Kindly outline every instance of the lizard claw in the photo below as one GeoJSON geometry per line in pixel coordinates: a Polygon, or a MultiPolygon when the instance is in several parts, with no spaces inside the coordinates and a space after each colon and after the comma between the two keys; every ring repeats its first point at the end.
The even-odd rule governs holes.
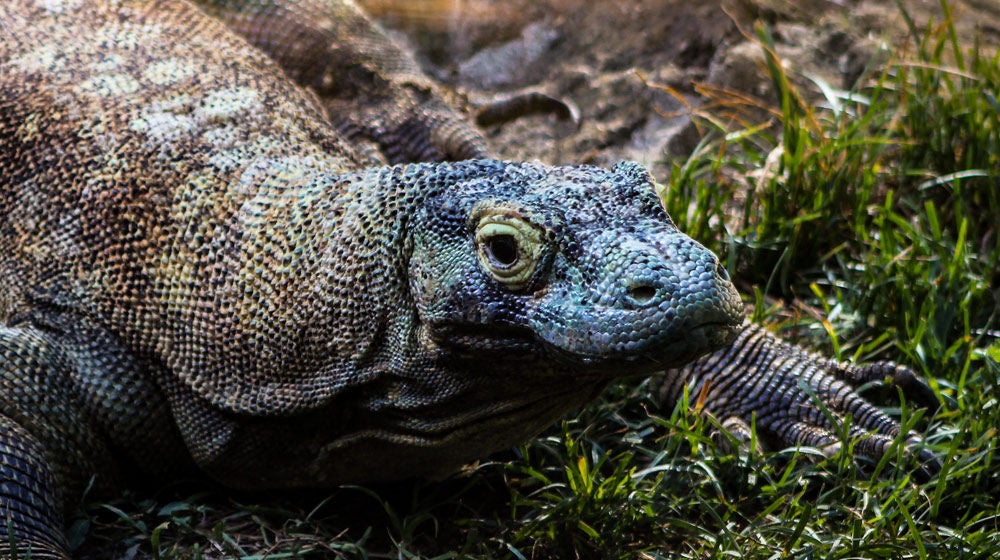
{"type": "Polygon", "coordinates": [[[475,116],[477,125],[485,127],[508,122],[530,115],[540,113],[548,113],[553,114],[561,120],[572,122],[576,127],[581,123],[580,110],[574,102],[567,98],[558,98],[536,91],[529,91],[489,102],[478,107],[475,116]]]}
{"type": "Polygon", "coordinates": [[[942,468],[940,457],[924,446],[923,439],[915,432],[902,433],[901,424],[857,393],[855,386],[890,381],[901,389],[905,397],[929,409],[936,410],[940,403],[933,389],[910,369],[892,362],[880,362],[858,365],[823,358],[783,341],[757,325],[748,325],[732,345],[670,372],[660,388],[660,401],[666,404],[676,403],[687,385],[698,396],[704,411],[718,418],[726,418],[722,428],[737,427],[733,434],[739,442],[746,438],[750,422],[754,422],[762,442],[773,448],[803,445],[818,448],[826,457],[838,454],[844,442],[841,436],[846,430],[856,455],[878,461],[901,445],[905,456],[914,458],[919,465],[913,473],[918,480],[926,481],[942,468]]]}
{"type": "Polygon", "coordinates": [[[888,381],[902,391],[905,397],[918,405],[931,411],[936,411],[941,405],[936,394],[927,381],[918,375],[911,368],[889,361],[881,361],[858,365],[847,362],[836,362],[823,358],[818,358],[816,363],[826,368],[838,377],[856,386],[860,386],[868,384],[879,384],[888,381]]]}

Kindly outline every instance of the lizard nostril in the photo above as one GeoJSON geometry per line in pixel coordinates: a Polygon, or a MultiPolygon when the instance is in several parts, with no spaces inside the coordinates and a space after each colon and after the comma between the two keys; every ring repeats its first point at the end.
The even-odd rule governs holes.
{"type": "Polygon", "coordinates": [[[730,281],[730,277],[727,270],[725,266],[723,266],[721,262],[717,262],[715,267],[717,275],[725,281],[728,282],[730,281]]]}
{"type": "Polygon", "coordinates": [[[657,289],[654,285],[646,283],[638,283],[630,285],[627,289],[628,295],[635,304],[642,306],[649,304],[653,300],[657,293],[657,289]]]}

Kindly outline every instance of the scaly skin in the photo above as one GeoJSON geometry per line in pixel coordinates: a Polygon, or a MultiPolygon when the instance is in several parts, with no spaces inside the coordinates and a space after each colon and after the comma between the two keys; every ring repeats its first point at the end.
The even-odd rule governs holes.
{"type": "MultiPolygon", "coordinates": [[[[336,75],[326,57],[304,62],[294,53],[299,31],[315,27],[317,9],[355,10],[342,2],[210,3],[216,20],[183,1],[16,0],[0,3],[0,491],[0,521],[14,539],[0,539],[0,556],[30,550],[33,558],[65,558],[60,512],[94,476],[98,493],[115,487],[126,470],[162,478],[197,469],[232,487],[264,488],[311,486],[445,474],[470,460],[523,440],[589,399],[616,377],[664,371],[726,345],[742,330],[742,304],[715,256],[677,230],[661,206],[648,173],[636,165],[561,168],[491,161],[366,168],[373,159],[443,159],[457,137],[473,156],[485,151],[479,134],[431,91],[429,101],[381,101],[388,120],[367,136],[383,154],[376,158],[335,126],[340,116],[318,76],[336,75]],[[222,19],[268,50],[260,52],[223,25],[222,19]],[[421,107],[409,135],[405,107],[421,107]]],[[[365,18],[333,11],[333,33],[320,34],[319,45],[376,37],[343,60],[370,60],[375,77],[415,72],[365,18]]],[[[803,393],[788,372],[752,363],[753,379],[797,397],[803,393]]],[[[685,377],[722,380],[724,375],[696,369],[685,377]]],[[[768,412],[767,399],[738,412],[768,412]]],[[[889,419],[861,428],[892,431],[889,419]]],[[[732,364],[746,356],[737,346],[732,364]]]]}
{"type": "Polygon", "coordinates": [[[319,96],[337,130],[366,156],[391,163],[472,159],[488,157],[487,142],[466,117],[455,111],[450,105],[459,99],[425,76],[411,56],[393,43],[351,0],[296,0],[292,2],[275,2],[268,0],[197,0],[204,8],[272,57],[300,85],[312,88],[319,96]]]}

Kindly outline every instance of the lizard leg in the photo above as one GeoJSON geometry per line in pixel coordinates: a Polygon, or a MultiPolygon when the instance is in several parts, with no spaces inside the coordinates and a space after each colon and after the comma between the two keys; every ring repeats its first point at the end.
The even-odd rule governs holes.
{"type": "Polygon", "coordinates": [[[108,471],[98,461],[108,459],[108,450],[95,432],[73,393],[72,362],[55,337],[33,327],[0,327],[0,557],[68,558],[62,516],[66,496],[79,496],[92,475],[108,471]]]}
{"type": "Polygon", "coordinates": [[[452,107],[463,104],[461,97],[442,88],[425,75],[410,55],[390,39],[386,33],[350,0],[302,0],[283,2],[268,0],[197,0],[208,13],[217,17],[275,60],[295,82],[316,91],[327,111],[330,122],[354,145],[370,142],[391,163],[472,159],[488,157],[490,153],[485,139],[469,118],[452,107]]]}
{"type": "Polygon", "coordinates": [[[940,459],[922,446],[922,438],[913,432],[901,436],[901,424],[857,393],[853,385],[890,378],[903,390],[904,395],[922,405],[936,408],[937,400],[927,384],[907,368],[888,362],[857,366],[837,362],[814,355],[796,346],[783,341],[759,326],[748,324],[732,345],[668,373],[660,388],[660,401],[668,407],[676,403],[687,385],[691,387],[690,395],[699,395],[705,411],[724,420],[723,424],[739,438],[749,433],[749,423],[755,422],[761,437],[774,446],[808,445],[820,448],[827,454],[837,453],[841,444],[841,427],[850,416],[849,435],[854,441],[855,453],[878,461],[891,450],[898,437],[904,437],[905,452],[917,458],[920,465],[915,475],[925,479],[940,469],[940,459]]]}
{"type": "Polygon", "coordinates": [[[0,414],[0,530],[0,558],[67,558],[63,527],[61,506],[57,497],[54,478],[47,464],[44,448],[33,436],[17,423],[0,414]]]}

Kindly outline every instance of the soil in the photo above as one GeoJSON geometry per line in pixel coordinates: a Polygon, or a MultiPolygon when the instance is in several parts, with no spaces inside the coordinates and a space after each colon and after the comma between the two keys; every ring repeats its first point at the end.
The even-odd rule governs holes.
{"type": "MultiPolygon", "coordinates": [[[[753,97],[768,107],[775,104],[755,31],[755,23],[767,24],[774,37],[777,49],[803,90],[819,96],[820,90],[807,76],[817,77],[834,87],[850,88],[871,62],[912,40],[898,3],[886,0],[546,0],[360,0],[361,4],[414,52],[428,73],[467,96],[474,105],[516,92],[537,91],[574,102],[579,108],[580,122],[559,121],[554,115],[535,115],[486,129],[493,146],[502,158],[562,164],[583,163],[609,164],[627,158],[654,167],[670,156],[686,155],[700,138],[687,115],[706,100],[695,89],[699,84],[724,88],[753,97]]],[[[993,53],[1000,42],[1000,0],[968,0],[950,3],[958,37],[970,42],[977,40],[993,53]]],[[[939,0],[902,0],[917,30],[946,20],[939,0]]]]}

